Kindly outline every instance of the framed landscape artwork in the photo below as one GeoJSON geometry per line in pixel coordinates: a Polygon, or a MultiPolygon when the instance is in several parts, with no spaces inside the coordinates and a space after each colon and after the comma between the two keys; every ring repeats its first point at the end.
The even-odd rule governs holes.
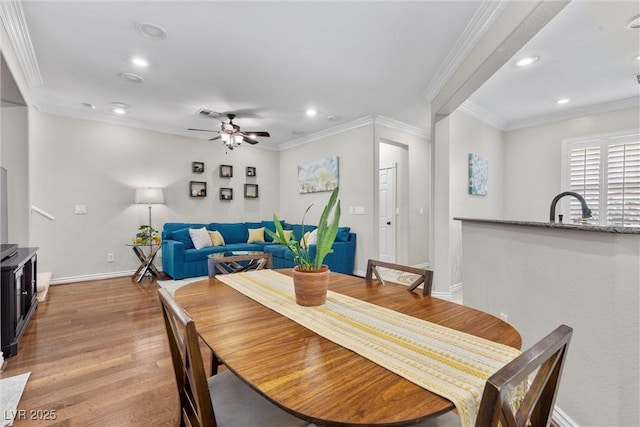
{"type": "Polygon", "coordinates": [[[299,193],[309,193],[331,191],[338,186],[339,169],[338,156],[334,156],[302,164],[298,166],[298,183],[299,193]]]}

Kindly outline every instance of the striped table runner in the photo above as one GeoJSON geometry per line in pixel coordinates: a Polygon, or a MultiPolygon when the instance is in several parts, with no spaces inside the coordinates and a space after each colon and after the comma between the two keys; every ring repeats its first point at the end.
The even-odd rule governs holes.
{"type": "Polygon", "coordinates": [[[521,353],[513,348],[451,329],[344,295],[329,291],[326,304],[316,307],[303,307],[296,304],[292,278],[272,270],[262,270],[251,272],[217,276],[216,278],[254,300],[320,335],[354,352],[428,390],[450,400],[455,404],[463,427],[474,426],[486,379],[521,353]]]}

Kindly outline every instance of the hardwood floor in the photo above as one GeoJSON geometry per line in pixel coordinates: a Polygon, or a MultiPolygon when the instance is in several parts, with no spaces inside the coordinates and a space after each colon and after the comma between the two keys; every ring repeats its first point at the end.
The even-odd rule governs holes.
{"type": "Polygon", "coordinates": [[[13,426],[176,426],[179,414],[177,391],[155,282],[149,282],[147,278],[140,284],[130,281],[129,277],[51,286],[46,301],[39,305],[20,343],[18,355],[6,360],[7,364],[0,378],[32,372],[18,407],[19,412],[13,426]],[[51,413],[55,411],[55,420],[32,419],[51,413]]]}

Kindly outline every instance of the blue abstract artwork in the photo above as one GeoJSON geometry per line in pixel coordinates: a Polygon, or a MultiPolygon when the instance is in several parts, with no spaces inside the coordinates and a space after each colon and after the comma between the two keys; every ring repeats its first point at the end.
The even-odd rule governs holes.
{"type": "Polygon", "coordinates": [[[486,196],[488,193],[487,187],[488,179],[488,160],[486,157],[479,154],[469,153],[468,159],[469,167],[468,177],[469,179],[469,184],[468,188],[469,194],[475,195],[486,196]]]}

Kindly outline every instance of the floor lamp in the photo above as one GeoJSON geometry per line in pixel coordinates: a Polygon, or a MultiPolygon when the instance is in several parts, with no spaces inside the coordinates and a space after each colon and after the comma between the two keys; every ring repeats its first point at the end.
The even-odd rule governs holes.
{"type": "MultiPolygon", "coordinates": [[[[152,227],[151,212],[152,204],[164,204],[164,200],[163,189],[159,188],[137,188],[135,194],[135,198],[134,203],[139,204],[147,204],[149,211],[149,222],[148,224],[150,228],[152,227]]],[[[151,235],[151,229],[149,232],[149,246],[151,251],[152,242],[151,235]]]]}

